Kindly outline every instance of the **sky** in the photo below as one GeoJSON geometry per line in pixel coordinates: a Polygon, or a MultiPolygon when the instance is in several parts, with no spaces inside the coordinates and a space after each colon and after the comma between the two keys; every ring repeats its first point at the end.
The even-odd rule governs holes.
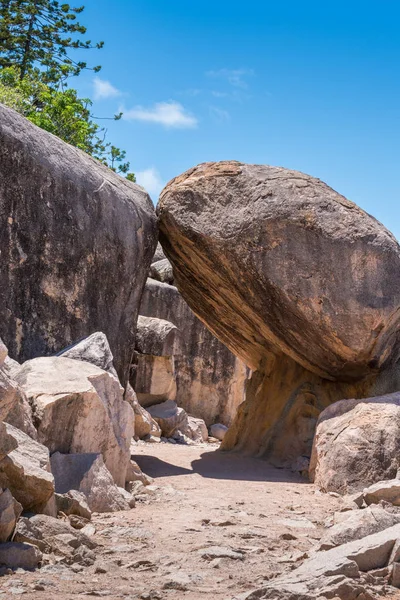
{"type": "Polygon", "coordinates": [[[108,117],[120,111],[124,114],[120,121],[99,121],[108,127],[108,140],[124,149],[140,184],[147,188],[155,203],[163,186],[172,178],[200,162],[226,160],[281,166],[305,172],[321,179],[381,221],[400,239],[400,34],[400,2],[393,0],[378,1],[338,0],[325,2],[304,0],[269,1],[183,0],[83,0],[85,10],[78,20],[88,28],[86,39],[105,42],[104,50],[85,52],[84,57],[91,65],[102,64],[102,69],[97,75],[88,70],[73,82],[81,94],[93,99],[93,114],[98,117],[108,117]]]}

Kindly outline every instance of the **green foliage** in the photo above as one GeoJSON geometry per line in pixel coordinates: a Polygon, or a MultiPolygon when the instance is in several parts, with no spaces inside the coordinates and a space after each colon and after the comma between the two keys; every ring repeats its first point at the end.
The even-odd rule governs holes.
{"type": "MultiPolygon", "coordinates": [[[[40,127],[88,153],[110,167],[114,171],[126,175],[129,180],[135,181],[135,175],[129,172],[129,163],[125,162],[126,152],[106,141],[106,129],[99,126],[91,113],[92,101],[87,98],[79,98],[76,90],[67,87],[67,78],[81,74],[82,69],[88,69],[87,63],[73,60],[68,51],[103,47],[103,42],[92,45],[91,41],[82,41],[78,36],[86,34],[86,29],[76,21],[76,16],[82,12],[85,7],[71,8],[69,4],[61,4],[55,0],[0,0],[0,102],[15,109],[40,127]]],[[[123,114],[118,114],[110,119],[119,120],[123,114]]],[[[97,73],[101,67],[97,66],[92,69],[97,73]]]]}
{"type": "MultiPolygon", "coordinates": [[[[88,68],[86,63],[81,61],[74,61],[68,53],[69,49],[78,49],[103,48],[103,42],[93,44],[90,40],[84,41],[78,36],[86,34],[86,28],[76,21],[76,16],[84,11],[84,7],[72,8],[66,3],[61,4],[56,0],[0,0],[0,67],[14,66],[18,68],[21,80],[36,65],[40,65],[43,75],[43,81],[50,84],[55,83],[72,75],[78,75],[82,70],[88,68]]],[[[101,68],[97,66],[92,69],[97,72],[101,68]]]]}

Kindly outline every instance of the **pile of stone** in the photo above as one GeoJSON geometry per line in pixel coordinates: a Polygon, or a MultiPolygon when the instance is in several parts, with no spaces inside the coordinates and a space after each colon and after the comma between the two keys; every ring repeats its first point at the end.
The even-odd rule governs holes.
{"type": "Polygon", "coordinates": [[[30,360],[20,365],[8,357],[6,346],[1,341],[0,388],[0,541],[0,564],[6,567],[32,568],[61,554],[66,560],[83,564],[93,564],[93,549],[95,545],[85,534],[93,512],[111,512],[133,508],[136,504],[132,486],[136,481],[145,486],[152,482],[131,458],[131,442],[134,435],[135,416],[133,408],[124,398],[124,391],[116,374],[108,341],[103,333],[97,333],[53,357],[46,357],[30,360]]]}

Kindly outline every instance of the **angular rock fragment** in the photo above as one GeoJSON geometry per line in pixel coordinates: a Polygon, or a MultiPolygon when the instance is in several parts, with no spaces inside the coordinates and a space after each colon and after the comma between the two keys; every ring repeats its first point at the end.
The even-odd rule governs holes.
{"type": "Polygon", "coordinates": [[[50,452],[73,453],[82,453],[101,452],[105,463],[117,484],[124,485],[127,465],[130,457],[130,444],[134,429],[132,408],[123,400],[123,391],[117,379],[98,367],[87,362],[60,357],[37,358],[24,363],[17,375],[17,381],[27,395],[33,407],[38,433],[38,439],[49,448],[50,452]]]}
{"type": "Polygon", "coordinates": [[[326,550],[356,540],[360,539],[372,534],[380,532],[393,526],[400,522],[400,514],[389,512],[380,506],[372,506],[362,510],[356,510],[345,513],[345,517],[343,521],[329,528],[321,541],[320,550],[326,550]]]}
{"type": "Polygon", "coordinates": [[[23,511],[21,504],[14,499],[9,489],[0,490],[0,543],[7,542],[11,537],[16,525],[17,521],[23,511]]]}
{"type": "Polygon", "coordinates": [[[164,259],[154,262],[152,264],[150,268],[150,277],[158,281],[165,283],[173,284],[174,280],[173,269],[171,264],[168,259],[164,258],[164,259]]]}
{"type": "Polygon", "coordinates": [[[61,512],[68,516],[73,515],[79,516],[89,520],[91,519],[91,511],[87,503],[86,495],[74,489],[71,489],[63,494],[56,493],[55,496],[57,512],[61,512]]]}
{"type": "Polygon", "coordinates": [[[24,510],[41,513],[54,493],[54,478],[50,470],[49,452],[46,447],[32,439],[24,433],[8,424],[4,424],[6,432],[17,445],[15,449],[8,453],[0,462],[0,487],[9,489],[16,500],[23,506],[24,510]]]}
{"type": "Polygon", "coordinates": [[[383,500],[390,503],[395,506],[400,506],[400,479],[392,479],[394,480],[381,481],[374,484],[363,490],[363,496],[367,505],[377,504],[383,500]]]}
{"type": "Polygon", "coordinates": [[[65,358],[88,362],[94,365],[116,377],[118,380],[118,376],[113,363],[113,357],[109,343],[105,334],[101,332],[96,332],[77,343],[66,348],[57,353],[57,356],[61,356],[65,358]]]}
{"type": "Polygon", "coordinates": [[[27,543],[9,542],[8,543],[0,544],[0,565],[3,565],[9,568],[15,569],[20,568],[26,570],[32,570],[37,568],[42,559],[42,552],[35,546],[27,543]]]}
{"type": "Polygon", "coordinates": [[[134,421],[135,439],[144,439],[148,436],[159,437],[161,436],[161,430],[159,426],[151,416],[148,411],[143,408],[139,403],[135,392],[130,384],[128,384],[125,394],[125,398],[133,408],[134,414],[134,421]]]}
{"type": "Polygon", "coordinates": [[[59,494],[66,494],[71,490],[76,490],[84,494],[87,500],[87,504],[92,512],[112,512],[120,510],[129,510],[129,504],[121,494],[116,486],[110,473],[103,462],[102,455],[93,453],[89,454],[63,454],[56,452],[51,456],[51,467],[54,475],[56,492],[59,494]]]}

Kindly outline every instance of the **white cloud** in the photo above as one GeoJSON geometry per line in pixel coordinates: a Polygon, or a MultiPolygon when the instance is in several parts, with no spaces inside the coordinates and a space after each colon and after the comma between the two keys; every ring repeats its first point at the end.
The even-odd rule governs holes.
{"type": "Polygon", "coordinates": [[[135,173],[137,183],[146,189],[146,190],[153,198],[157,199],[166,182],[162,180],[162,179],[158,171],[154,166],[149,168],[135,173]]]}
{"type": "Polygon", "coordinates": [[[230,85],[244,89],[247,89],[248,85],[246,81],[245,82],[245,77],[252,76],[255,74],[253,69],[225,69],[213,70],[209,71],[205,74],[209,77],[227,80],[230,85]]]}
{"type": "Polygon", "coordinates": [[[111,98],[121,96],[121,91],[114,87],[109,81],[103,80],[98,77],[94,77],[93,81],[94,89],[94,96],[95,100],[111,98]]]}
{"type": "Polygon", "coordinates": [[[180,103],[173,101],[165,102],[156,103],[153,107],[145,108],[141,106],[137,106],[129,110],[122,110],[124,119],[129,120],[135,120],[160,124],[167,128],[195,128],[198,122],[196,118],[188,112],[186,110],[180,103]]]}

